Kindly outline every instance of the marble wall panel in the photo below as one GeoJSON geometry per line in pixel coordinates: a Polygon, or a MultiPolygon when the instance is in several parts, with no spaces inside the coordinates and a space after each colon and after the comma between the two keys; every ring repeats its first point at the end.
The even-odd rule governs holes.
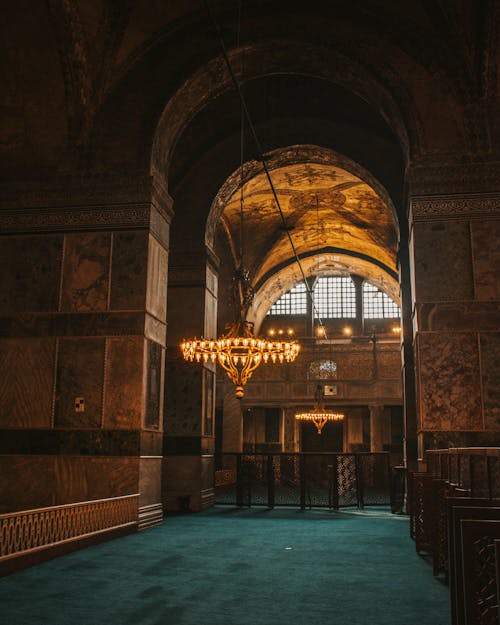
{"type": "Polygon", "coordinates": [[[402,369],[401,354],[399,350],[392,352],[385,351],[381,352],[377,352],[377,372],[379,378],[400,378],[402,369]]]}
{"type": "Polygon", "coordinates": [[[481,300],[500,300],[500,249],[498,242],[500,239],[500,220],[496,219],[482,221],[475,221],[471,223],[474,276],[475,298],[481,300]]]}
{"type": "Polygon", "coordinates": [[[139,506],[141,507],[161,502],[161,486],[162,464],[162,458],[144,458],[140,458],[139,469],[139,506]]]}
{"type": "Polygon", "coordinates": [[[466,432],[441,432],[436,431],[432,432],[424,432],[421,436],[420,447],[421,453],[428,449],[439,449],[473,447],[496,447],[500,446],[500,433],[490,431],[474,432],[470,431],[466,432]]]}
{"type": "Polygon", "coordinates": [[[110,289],[110,310],[145,310],[146,298],[149,236],[147,231],[128,231],[113,233],[111,282],[110,289]]]}
{"type": "Polygon", "coordinates": [[[60,456],[55,458],[55,503],[59,504],[121,496],[131,494],[138,493],[139,477],[139,458],[124,457],[60,456]]]}
{"type": "Polygon", "coordinates": [[[139,457],[129,457],[41,456],[20,456],[9,455],[0,457],[0,513],[37,508],[89,500],[122,496],[139,492],[139,457]]]}
{"type": "Polygon", "coordinates": [[[104,377],[104,367],[105,339],[91,338],[93,339],[61,339],[59,343],[56,384],[55,415],[54,422],[56,427],[71,427],[80,428],[101,426],[104,377]],[[85,398],[85,409],[82,413],[75,411],[75,398],[85,398]]]}
{"type": "Polygon", "coordinates": [[[51,428],[52,420],[56,348],[56,340],[52,338],[34,339],[6,340],[0,341],[0,426],[6,428],[51,428]]]}
{"type": "Polygon", "coordinates": [[[473,298],[472,262],[469,223],[465,221],[451,220],[447,221],[417,222],[414,226],[413,243],[414,249],[415,295],[417,302],[436,302],[454,300],[465,300],[473,298]]]}
{"type": "Polygon", "coordinates": [[[63,236],[22,236],[2,237],[0,248],[0,313],[47,311],[56,311],[58,306],[63,236]]]}
{"type": "Polygon", "coordinates": [[[350,379],[367,380],[373,377],[374,368],[373,367],[373,352],[366,352],[364,353],[338,354],[333,358],[337,364],[337,379],[350,379]]]}
{"type": "Polygon", "coordinates": [[[107,336],[130,335],[144,335],[145,321],[146,315],[142,312],[104,312],[100,313],[39,313],[5,317],[0,317],[0,337],[16,337],[23,338],[49,336],[57,337],[72,336],[107,336]]]}
{"type": "MultiPolygon", "coordinates": [[[[0,430],[0,454],[11,454],[60,455],[133,456],[143,452],[141,442],[141,432],[137,430],[63,429],[19,429],[9,428],[0,430]]],[[[151,441],[150,447],[156,447],[156,453],[161,453],[161,441],[151,441]]]]}
{"type": "Polygon", "coordinates": [[[149,240],[148,269],[147,284],[146,307],[147,311],[162,321],[166,321],[167,289],[168,257],[168,252],[155,238],[150,235],[149,240]]]}
{"type": "Polygon", "coordinates": [[[1,455],[0,460],[0,513],[11,512],[55,505],[56,498],[54,485],[55,484],[54,461],[52,456],[12,455],[1,455]]]}
{"type": "Polygon", "coordinates": [[[145,337],[159,344],[164,347],[166,346],[166,332],[167,328],[166,324],[160,321],[156,318],[146,313],[145,318],[144,331],[145,337]]]}
{"type": "Polygon", "coordinates": [[[162,494],[164,509],[169,510],[179,510],[180,505],[179,497],[185,498],[189,496],[189,509],[192,511],[197,511],[201,509],[202,473],[202,458],[199,456],[172,456],[164,460],[163,467],[162,494]]]}
{"type": "Polygon", "coordinates": [[[202,425],[202,401],[203,391],[202,382],[203,366],[178,360],[168,360],[166,365],[165,376],[164,430],[167,435],[176,436],[188,436],[201,433],[202,425]]]}
{"type": "Polygon", "coordinates": [[[481,369],[482,377],[483,397],[485,429],[496,431],[500,434],[500,333],[485,333],[480,336],[481,369]]]}
{"type": "Polygon", "coordinates": [[[481,408],[478,343],[476,334],[454,333],[445,334],[421,333],[418,337],[417,344],[420,417],[420,430],[483,430],[483,422],[481,408]]]}
{"type": "Polygon", "coordinates": [[[141,337],[120,337],[107,339],[105,386],[103,416],[103,427],[111,429],[140,429],[144,410],[144,386],[143,379],[145,347],[145,340],[141,337]]]}
{"type": "Polygon", "coordinates": [[[163,356],[163,348],[158,344],[151,341],[147,341],[147,359],[146,382],[146,400],[144,426],[147,429],[159,429],[162,420],[163,378],[162,374],[163,356]]]}
{"type": "Polygon", "coordinates": [[[204,331],[204,295],[205,291],[204,287],[185,287],[178,286],[169,288],[168,331],[168,344],[172,346],[172,350],[177,349],[182,340],[195,336],[202,336],[204,331]],[[185,313],[189,310],[189,314],[185,313]]]}
{"type": "Polygon", "coordinates": [[[111,235],[107,233],[82,233],[78,234],[69,234],[65,236],[64,263],[60,311],[86,312],[106,310],[108,301],[109,270],[111,235]]]}
{"type": "Polygon", "coordinates": [[[418,328],[422,331],[496,331],[500,326],[500,301],[471,301],[467,302],[460,302],[416,305],[416,312],[418,323],[418,328]]]}

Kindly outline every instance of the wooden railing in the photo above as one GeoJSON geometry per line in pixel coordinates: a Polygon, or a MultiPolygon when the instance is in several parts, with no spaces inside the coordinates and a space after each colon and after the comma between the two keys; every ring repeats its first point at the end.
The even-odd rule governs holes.
{"type": "Polygon", "coordinates": [[[116,529],[136,525],[138,521],[138,493],[120,497],[82,502],[37,509],[14,512],[0,515],[0,561],[52,547],[66,542],[78,540],[116,529]]]}
{"type": "Polygon", "coordinates": [[[441,575],[450,586],[452,625],[489,625],[500,621],[498,588],[500,565],[500,448],[455,448],[446,450],[431,450],[426,453],[427,471],[409,475],[409,506],[411,535],[415,540],[417,552],[426,552],[432,554],[434,575],[441,575]]]}

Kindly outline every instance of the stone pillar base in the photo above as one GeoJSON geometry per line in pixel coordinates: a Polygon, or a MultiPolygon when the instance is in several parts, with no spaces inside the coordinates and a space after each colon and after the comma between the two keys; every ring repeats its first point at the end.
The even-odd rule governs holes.
{"type": "Polygon", "coordinates": [[[191,456],[187,455],[169,456],[164,459],[163,468],[163,485],[162,492],[164,509],[168,512],[197,512],[210,507],[214,504],[214,458],[213,454],[191,456]]]}

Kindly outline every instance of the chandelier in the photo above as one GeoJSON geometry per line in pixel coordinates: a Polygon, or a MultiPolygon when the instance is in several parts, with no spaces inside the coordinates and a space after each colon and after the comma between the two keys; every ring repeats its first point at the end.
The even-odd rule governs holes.
{"type": "Polygon", "coordinates": [[[323,428],[328,421],[339,421],[344,419],[345,415],[342,413],[329,412],[324,409],[324,391],[322,386],[318,385],[315,394],[315,405],[313,410],[309,412],[297,413],[295,415],[295,419],[305,422],[313,422],[316,427],[318,435],[322,433],[323,428]]]}
{"type": "Polygon", "coordinates": [[[239,302],[239,318],[234,322],[226,327],[226,331],[219,339],[196,339],[186,340],[180,345],[185,360],[198,363],[218,362],[235,386],[235,395],[240,400],[244,395],[244,387],[257,367],[262,363],[274,363],[279,364],[293,362],[300,351],[300,346],[296,340],[288,341],[284,340],[272,341],[262,338],[256,337],[253,332],[253,323],[246,321],[247,310],[253,299],[253,289],[250,284],[248,272],[240,268],[233,279],[233,298],[239,302]]]}
{"type": "Polygon", "coordinates": [[[244,178],[244,127],[246,118],[260,155],[263,166],[280,211],[279,201],[267,168],[257,136],[249,115],[239,84],[228,57],[220,30],[211,12],[207,0],[206,5],[207,11],[219,37],[222,52],[229,72],[241,102],[240,157],[240,169],[239,258],[235,263],[236,270],[233,280],[233,302],[235,306],[235,322],[227,325],[225,333],[217,339],[196,338],[182,341],[181,348],[184,359],[191,362],[206,363],[219,363],[235,386],[236,398],[241,399],[244,395],[244,387],[256,369],[263,363],[274,363],[278,364],[294,362],[300,350],[300,346],[297,341],[280,340],[274,341],[254,336],[253,324],[247,320],[249,308],[253,300],[254,292],[248,272],[244,267],[243,250],[243,222],[244,204],[243,200],[244,178]]]}

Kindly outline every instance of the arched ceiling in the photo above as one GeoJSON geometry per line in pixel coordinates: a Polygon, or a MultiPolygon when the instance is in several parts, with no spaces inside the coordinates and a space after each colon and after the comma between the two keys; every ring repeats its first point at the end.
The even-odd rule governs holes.
{"type": "MultiPolygon", "coordinates": [[[[100,0],[50,0],[46,2],[4,2],[0,42],[3,64],[2,103],[7,122],[0,131],[0,151],[6,175],[39,175],[41,170],[74,170],[142,169],[147,163],[165,176],[173,147],[185,127],[209,102],[231,87],[203,2],[192,0],[157,2],[142,0],[107,2],[100,0]]],[[[422,158],[434,153],[458,156],[499,153],[494,137],[498,108],[497,71],[498,44],[495,2],[446,2],[439,0],[421,0],[409,3],[318,0],[312,3],[291,0],[285,6],[276,0],[244,1],[241,28],[237,24],[238,10],[234,0],[210,0],[221,27],[231,59],[245,58],[243,81],[279,73],[310,75],[332,81],[358,94],[380,112],[398,136],[410,158],[422,158]],[[239,49],[236,45],[237,33],[241,34],[239,49]]]]}
{"type": "MultiPolygon", "coordinates": [[[[333,247],[369,257],[395,271],[396,234],[391,212],[374,190],[355,175],[338,167],[314,163],[301,163],[282,167],[272,172],[272,178],[286,223],[285,228],[279,212],[268,181],[263,171],[243,185],[243,242],[245,263],[256,283],[276,266],[286,262],[293,254],[288,234],[292,239],[298,255],[328,247],[333,247]]],[[[233,249],[239,249],[240,194],[236,192],[226,206],[222,217],[233,249]]]]}
{"type": "Polygon", "coordinates": [[[256,290],[264,288],[268,296],[277,299],[282,291],[281,287],[271,286],[281,274],[280,284],[286,283],[288,289],[302,277],[295,259],[295,251],[299,256],[307,275],[337,271],[355,273],[377,283],[397,299],[396,258],[398,237],[394,210],[387,195],[377,182],[358,166],[334,153],[311,146],[294,146],[270,155],[270,174],[284,218],[280,214],[268,180],[260,164],[255,162],[245,165],[241,184],[241,170],[235,173],[220,191],[214,203],[208,225],[208,231],[216,218],[220,218],[219,225],[224,229],[236,267],[240,262],[240,245],[243,252],[243,260],[256,290]]]}

